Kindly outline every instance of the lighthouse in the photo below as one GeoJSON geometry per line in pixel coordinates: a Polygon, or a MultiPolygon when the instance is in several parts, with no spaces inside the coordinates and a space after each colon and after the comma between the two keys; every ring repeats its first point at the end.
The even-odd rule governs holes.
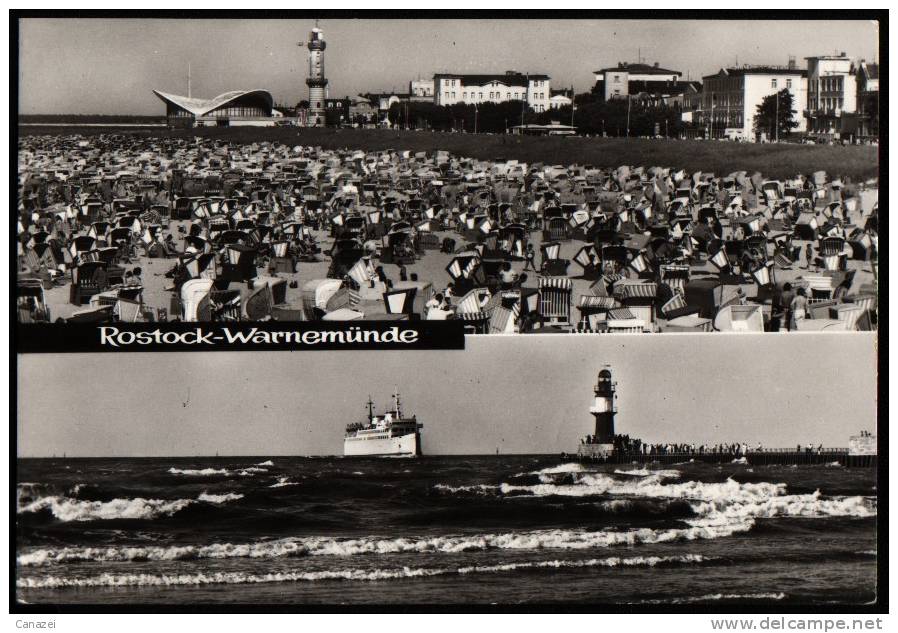
{"type": "Polygon", "coordinates": [[[590,413],[595,417],[595,443],[613,443],[615,433],[614,424],[615,409],[614,405],[615,387],[610,369],[606,367],[599,372],[594,392],[595,397],[593,405],[590,409],[590,413]]]}
{"type": "Polygon", "coordinates": [[[581,458],[596,459],[606,459],[613,454],[615,432],[614,419],[616,412],[614,401],[615,397],[615,386],[610,368],[607,366],[600,370],[594,390],[594,401],[589,411],[594,418],[594,433],[582,440],[577,452],[581,458]]]}
{"type": "Polygon", "coordinates": [[[316,19],[316,27],[310,32],[307,46],[309,50],[309,75],[305,82],[309,88],[309,106],[310,110],[309,125],[323,125],[325,118],[325,108],[326,88],[328,81],[325,76],[324,65],[324,51],[326,47],[323,32],[317,25],[316,19]]]}

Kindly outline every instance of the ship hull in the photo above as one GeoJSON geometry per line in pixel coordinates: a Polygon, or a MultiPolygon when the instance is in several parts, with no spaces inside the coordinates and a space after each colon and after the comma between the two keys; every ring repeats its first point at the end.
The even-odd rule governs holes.
{"type": "Polygon", "coordinates": [[[412,433],[403,436],[388,438],[374,438],[348,437],[344,438],[344,456],[388,456],[405,455],[412,456],[421,454],[420,433],[412,433]]]}

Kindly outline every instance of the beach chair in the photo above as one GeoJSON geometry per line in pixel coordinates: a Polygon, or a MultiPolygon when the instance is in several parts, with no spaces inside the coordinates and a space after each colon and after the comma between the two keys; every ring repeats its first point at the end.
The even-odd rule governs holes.
{"type": "Polygon", "coordinates": [[[544,325],[554,325],[571,328],[571,311],[572,283],[570,278],[554,276],[541,278],[539,282],[540,301],[539,306],[539,312],[544,325]]]}
{"type": "Polygon", "coordinates": [[[545,242],[540,245],[541,259],[541,271],[548,276],[562,276],[566,275],[569,264],[568,260],[560,257],[561,244],[557,242],[545,242]]]}
{"type": "Polygon", "coordinates": [[[98,261],[87,261],[72,269],[72,282],[70,288],[70,303],[79,306],[86,302],[94,295],[104,291],[108,286],[107,269],[108,265],[104,262],[98,261]]]}
{"type": "Polygon", "coordinates": [[[829,271],[845,271],[847,263],[847,254],[844,252],[846,240],[840,237],[826,237],[819,240],[818,251],[823,269],[829,271]]]}

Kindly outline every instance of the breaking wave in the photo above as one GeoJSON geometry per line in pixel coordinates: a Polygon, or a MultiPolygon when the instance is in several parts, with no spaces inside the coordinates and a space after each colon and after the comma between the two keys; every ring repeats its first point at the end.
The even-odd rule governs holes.
{"type": "Polygon", "coordinates": [[[102,520],[148,520],[172,515],[198,502],[219,504],[242,498],[242,494],[229,493],[221,495],[212,495],[204,492],[195,499],[180,499],[170,500],[138,498],[118,498],[107,501],[86,501],[57,495],[42,497],[17,507],[17,514],[27,514],[48,511],[58,520],[64,522],[80,522],[102,520]]]}
{"type": "Polygon", "coordinates": [[[675,479],[680,477],[681,473],[676,470],[652,470],[645,468],[640,468],[626,471],[622,470],[614,470],[615,474],[637,477],[657,476],[663,479],[675,479]]]}
{"type": "Polygon", "coordinates": [[[21,566],[76,562],[111,562],[251,558],[255,559],[306,556],[342,556],[423,553],[453,554],[462,552],[496,550],[537,550],[542,549],[581,550],[616,546],[716,538],[749,529],[750,525],[698,526],[664,529],[641,528],[621,531],[609,530],[604,531],[568,530],[563,529],[447,536],[386,538],[372,537],[350,538],[315,537],[290,538],[241,544],[221,543],[198,546],[145,546],[42,549],[21,554],[16,561],[21,566]]]}
{"type": "Polygon", "coordinates": [[[17,587],[22,588],[111,587],[136,586],[167,586],[223,584],[247,584],[339,580],[354,581],[377,581],[449,575],[465,575],[483,573],[500,573],[525,569],[547,569],[601,567],[653,567],[661,565],[681,565],[698,564],[716,559],[696,555],[687,554],[678,556],[617,557],[583,560],[552,560],[451,568],[414,568],[406,567],[390,569],[358,569],[252,574],[236,572],[204,573],[168,575],[142,574],[122,574],[118,575],[106,573],[86,578],[73,578],[56,576],[21,578],[17,581],[17,587]]]}
{"type": "Polygon", "coordinates": [[[270,460],[266,460],[266,461],[256,464],[255,465],[255,466],[264,467],[273,467],[274,463],[270,460]]]}
{"type": "Polygon", "coordinates": [[[482,485],[453,487],[437,484],[436,489],[444,493],[541,497],[603,497],[602,508],[612,512],[626,511],[626,506],[614,505],[623,501],[647,498],[677,500],[688,503],[695,517],[682,520],[689,528],[706,532],[665,531],[668,539],[713,538],[751,530],[756,519],[779,518],[871,517],[876,515],[876,499],[862,496],[825,497],[818,490],[811,494],[787,494],[786,484],[763,482],[738,482],[730,478],[722,482],[687,481],[683,482],[665,482],[665,471],[624,471],[618,474],[633,475],[623,480],[602,473],[556,468],[536,472],[544,483],[525,485],[502,483],[497,486],[482,485]],[[562,475],[564,479],[556,483],[555,475],[562,475]]]}
{"type": "Polygon", "coordinates": [[[708,602],[726,600],[783,600],[787,595],[782,592],[769,592],[767,593],[731,594],[716,593],[699,596],[666,599],[648,600],[642,602],[646,604],[680,604],[702,602],[708,602]]]}
{"type": "Polygon", "coordinates": [[[269,488],[277,488],[298,485],[298,482],[294,482],[290,481],[288,477],[279,477],[276,483],[270,485],[269,488]]]}
{"type": "Polygon", "coordinates": [[[210,503],[219,504],[225,503],[229,501],[235,501],[243,498],[244,494],[234,493],[228,493],[217,495],[204,492],[198,496],[197,500],[210,503]]]}
{"type": "Polygon", "coordinates": [[[233,474],[232,471],[225,469],[216,469],[212,468],[198,469],[180,469],[172,467],[166,471],[172,474],[190,476],[228,476],[233,474]]]}

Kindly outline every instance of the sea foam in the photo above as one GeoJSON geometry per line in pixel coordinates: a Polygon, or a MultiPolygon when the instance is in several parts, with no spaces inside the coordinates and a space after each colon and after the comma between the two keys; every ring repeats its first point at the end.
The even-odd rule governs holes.
{"type": "Polygon", "coordinates": [[[500,573],[525,569],[545,569],[603,567],[654,567],[660,565],[699,564],[714,559],[697,555],[686,554],[679,556],[617,557],[583,560],[552,560],[450,568],[443,567],[431,568],[356,569],[258,574],[231,572],[180,574],[116,574],[106,573],[91,577],[82,578],[54,576],[20,578],[17,582],[18,588],[114,587],[135,586],[171,586],[225,584],[248,584],[335,580],[358,581],[375,581],[407,579],[445,575],[468,575],[482,573],[500,573]]]}

